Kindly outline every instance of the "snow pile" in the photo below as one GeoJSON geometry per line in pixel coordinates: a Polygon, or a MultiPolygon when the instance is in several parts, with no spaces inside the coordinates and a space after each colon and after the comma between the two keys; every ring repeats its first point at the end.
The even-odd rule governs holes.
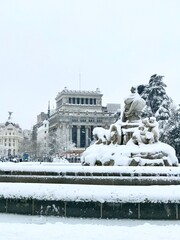
{"type": "MultiPolygon", "coordinates": [[[[115,161],[114,162],[114,165],[121,166],[128,166],[132,160],[134,158],[131,156],[135,156],[136,161],[140,161],[140,165],[144,165],[146,161],[146,158],[142,159],[140,156],[142,156],[142,152],[143,153],[155,154],[161,152],[165,155],[167,156],[167,160],[171,167],[173,164],[174,166],[178,165],[178,160],[176,156],[175,151],[170,145],[161,142],[157,142],[157,143],[146,145],[116,145],[112,144],[108,145],[100,144],[94,144],[87,148],[85,152],[83,152],[81,159],[82,164],[86,164],[91,166],[95,165],[97,161],[100,161],[103,165],[107,162],[111,160],[115,161]],[[139,153],[139,157],[138,156],[139,153]]],[[[148,163],[152,160],[147,159],[148,163]]]]}
{"type": "Polygon", "coordinates": [[[109,127],[111,128],[107,130],[101,127],[95,128],[93,132],[96,142],[85,150],[81,157],[81,161],[82,165],[95,166],[93,165],[120,166],[178,166],[178,160],[174,148],[167,144],[163,143],[159,141],[159,136],[158,123],[154,117],[149,117],[151,118],[146,118],[141,121],[134,123],[123,123],[119,121],[109,127]]]}
{"type": "Polygon", "coordinates": [[[53,184],[13,183],[0,183],[0,198],[17,199],[27,199],[50,200],[72,201],[83,202],[98,202],[102,203],[107,202],[129,203],[133,203],[154,202],[152,203],[161,202],[166,203],[170,202],[175,203],[180,203],[180,186],[158,186],[160,185],[154,186],[125,186],[93,185],[64,184],[53,184]]]}
{"type": "Polygon", "coordinates": [[[62,157],[54,157],[53,160],[53,162],[57,163],[56,162],[64,164],[65,163],[69,163],[69,162],[66,158],[62,157]]]}

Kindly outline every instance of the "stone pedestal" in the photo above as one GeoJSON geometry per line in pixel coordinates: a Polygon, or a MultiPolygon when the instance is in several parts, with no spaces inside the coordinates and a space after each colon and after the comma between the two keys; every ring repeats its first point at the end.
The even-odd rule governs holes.
{"type": "Polygon", "coordinates": [[[139,126],[140,123],[139,122],[135,122],[133,123],[124,123],[124,125],[122,127],[123,131],[125,135],[124,136],[124,143],[122,144],[125,144],[131,139],[134,132],[139,126]]]}

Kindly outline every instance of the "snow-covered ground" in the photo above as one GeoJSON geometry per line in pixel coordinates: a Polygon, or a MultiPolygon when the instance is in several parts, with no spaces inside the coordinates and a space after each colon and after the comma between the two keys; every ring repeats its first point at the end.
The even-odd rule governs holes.
{"type": "MultiPolygon", "coordinates": [[[[175,220],[170,221],[148,220],[133,220],[123,219],[119,220],[115,219],[111,220],[107,219],[92,219],[70,218],[39,216],[34,216],[7,214],[0,213],[0,240],[60,240],[101,240],[99,239],[108,240],[157,240],[161,239],[166,240],[180,240],[180,222],[175,220]]],[[[39,184],[33,184],[13,183],[0,183],[0,195],[11,197],[11,195],[24,196],[28,197],[30,195],[36,196],[38,198],[47,197],[47,199],[61,196],[61,198],[77,200],[80,195],[91,200],[98,197],[99,201],[109,200],[121,197],[129,199],[130,196],[133,197],[133,201],[142,201],[147,197],[152,198],[153,201],[159,198],[163,199],[165,202],[170,197],[172,201],[180,200],[180,191],[179,186],[149,186],[147,187],[139,186],[127,188],[124,186],[88,186],[88,187],[77,185],[61,185],[39,184]]],[[[70,165],[72,164],[65,165],[53,164],[26,163],[28,164],[18,163],[0,163],[0,170],[8,170],[12,171],[16,169],[37,171],[39,170],[52,171],[53,168],[56,171],[76,171],[88,169],[91,171],[107,171],[107,170],[115,172],[120,170],[141,173],[145,168],[147,172],[165,172],[171,174],[179,174],[179,167],[157,167],[145,167],[119,167],[85,167],[78,165],[70,165]]]]}
{"type": "Polygon", "coordinates": [[[91,219],[84,219],[68,218],[54,217],[34,216],[30,216],[7,214],[0,214],[0,239],[3,240],[61,240],[111,240],[157,240],[161,239],[166,240],[180,240],[180,221],[155,221],[147,220],[149,221],[139,220],[113,220],[91,219]]]}

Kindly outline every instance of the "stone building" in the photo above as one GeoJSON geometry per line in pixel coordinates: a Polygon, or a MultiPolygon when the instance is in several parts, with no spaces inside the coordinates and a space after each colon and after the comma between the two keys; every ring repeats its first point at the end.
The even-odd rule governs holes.
{"type": "Polygon", "coordinates": [[[48,154],[48,144],[49,128],[49,122],[48,120],[44,120],[42,123],[42,125],[38,128],[37,129],[37,141],[38,155],[43,156],[49,155],[48,154]]]}
{"type": "Polygon", "coordinates": [[[41,112],[38,116],[37,114],[37,123],[38,123],[42,124],[44,120],[47,120],[48,118],[48,113],[41,112]]]}
{"type": "Polygon", "coordinates": [[[115,107],[118,111],[120,108],[120,104],[110,105],[108,106],[114,107],[113,111],[109,111],[109,108],[102,106],[102,97],[103,95],[98,88],[94,91],[70,90],[64,87],[64,90],[58,93],[55,99],[56,101],[56,111],[50,116],[49,121],[49,133],[56,132],[59,128],[61,136],[64,140],[65,148],[68,152],[69,143],[74,143],[77,148],[83,149],[89,146],[93,139],[92,132],[94,127],[99,127],[109,128],[110,125],[115,122],[115,107]]]}
{"type": "Polygon", "coordinates": [[[8,121],[4,124],[0,124],[0,156],[3,157],[12,157],[17,156],[20,154],[20,150],[23,139],[23,135],[22,130],[19,126],[20,125],[10,122],[12,121],[8,121]]]}

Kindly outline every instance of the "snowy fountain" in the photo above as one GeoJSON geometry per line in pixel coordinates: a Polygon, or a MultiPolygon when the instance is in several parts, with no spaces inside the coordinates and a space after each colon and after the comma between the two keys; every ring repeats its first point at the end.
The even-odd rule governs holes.
{"type": "Polygon", "coordinates": [[[91,166],[99,165],[110,166],[178,166],[178,160],[176,156],[175,151],[170,145],[163,143],[159,141],[159,134],[158,123],[155,117],[141,119],[141,112],[145,106],[145,102],[136,91],[136,87],[132,87],[130,96],[125,99],[125,105],[123,114],[122,119],[111,125],[109,129],[105,129],[100,127],[96,127],[93,131],[93,134],[95,139],[95,143],[88,148],[86,150],[83,154],[81,159],[82,161],[82,165],[91,166]]]}
{"type": "Polygon", "coordinates": [[[142,119],[141,114],[146,102],[136,93],[136,88],[132,87],[130,96],[125,99],[125,105],[122,119],[111,125],[109,129],[97,127],[93,132],[95,139],[95,143],[87,148],[84,152],[81,159],[81,165],[53,166],[47,166],[40,164],[36,166],[16,164],[10,167],[6,165],[0,164],[0,212],[40,215],[53,215],[67,217],[117,218],[144,219],[180,219],[180,170],[174,149],[169,145],[159,141],[159,134],[158,123],[154,117],[142,119]]]}

